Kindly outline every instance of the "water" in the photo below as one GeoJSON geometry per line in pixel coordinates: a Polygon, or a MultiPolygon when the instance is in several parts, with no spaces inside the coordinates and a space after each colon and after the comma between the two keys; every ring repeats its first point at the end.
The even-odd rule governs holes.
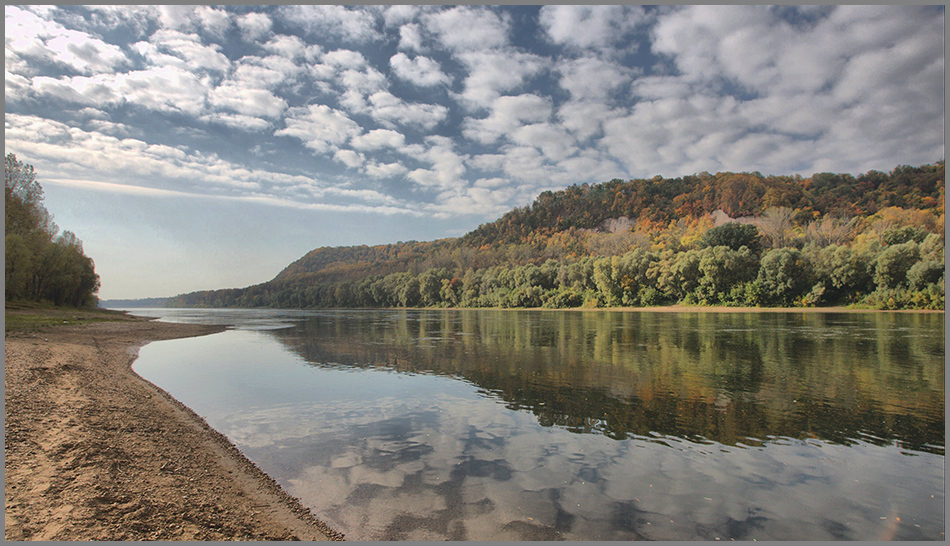
{"type": "Polygon", "coordinates": [[[709,540],[944,539],[944,314],[674,313],[465,310],[401,311],[136,310],[165,320],[227,324],[233,329],[210,336],[152,343],[143,348],[134,369],[195,410],[319,517],[352,539],[455,540],[621,540],[638,539],[709,540]]]}

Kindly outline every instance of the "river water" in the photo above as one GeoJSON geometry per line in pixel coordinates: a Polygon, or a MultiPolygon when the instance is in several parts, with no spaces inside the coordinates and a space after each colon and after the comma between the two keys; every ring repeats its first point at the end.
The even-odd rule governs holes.
{"type": "Polygon", "coordinates": [[[228,324],[229,331],[204,337],[155,342],[143,347],[133,369],[196,411],[323,520],[352,539],[451,540],[767,540],[890,539],[943,540],[945,528],[944,315],[917,313],[748,313],[462,310],[297,311],[136,309],[131,312],[168,321],[228,324]]]}

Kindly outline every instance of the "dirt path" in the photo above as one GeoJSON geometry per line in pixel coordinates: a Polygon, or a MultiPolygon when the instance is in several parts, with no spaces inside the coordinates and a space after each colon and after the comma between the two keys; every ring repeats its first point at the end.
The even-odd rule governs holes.
{"type": "Polygon", "coordinates": [[[37,333],[7,334],[5,352],[5,539],[10,540],[223,540],[235,539],[280,540],[321,540],[343,538],[320,522],[194,413],[131,371],[130,364],[147,341],[195,336],[218,331],[218,327],[148,322],[105,322],[73,327],[64,326],[37,333]]]}

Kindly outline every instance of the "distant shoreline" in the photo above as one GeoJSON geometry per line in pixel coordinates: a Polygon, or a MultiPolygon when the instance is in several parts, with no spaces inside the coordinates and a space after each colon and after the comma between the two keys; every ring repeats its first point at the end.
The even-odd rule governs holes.
{"type": "MultiPolygon", "coordinates": [[[[924,313],[928,314],[945,313],[945,309],[908,309],[890,310],[836,306],[830,307],[748,307],[671,305],[670,306],[634,307],[607,307],[587,308],[583,307],[553,308],[535,307],[525,308],[513,307],[509,308],[489,307],[348,307],[326,308],[281,308],[259,307],[138,307],[142,309],[254,309],[261,310],[266,309],[304,311],[314,311],[377,310],[407,310],[430,311],[471,310],[518,311],[549,311],[594,312],[604,311],[613,312],[656,312],[660,313],[673,312],[726,313],[924,313]]],[[[128,309],[137,307],[114,307],[109,309],[128,309]]]]}
{"type": "MultiPolygon", "coordinates": [[[[428,307],[387,308],[391,309],[418,310],[488,310],[511,311],[579,311],[638,312],[656,312],[660,313],[673,312],[728,313],[795,313],[799,312],[808,313],[944,313],[946,310],[915,309],[887,310],[843,307],[740,307],[715,306],[673,306],[633,307],[612,307],[590,308],[579,307],[563,308],[553,308],[533,307],[529,308],[461,307],[442,308],[428,307]]],[[[376,308],[362,308],[366,309],[378,309],[376,308]]]]}

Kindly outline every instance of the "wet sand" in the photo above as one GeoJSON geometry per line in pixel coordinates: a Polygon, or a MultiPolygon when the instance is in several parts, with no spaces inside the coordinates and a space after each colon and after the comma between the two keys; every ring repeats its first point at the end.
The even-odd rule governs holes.
{"type": "Polygon", "coordinates": [[[137,321],[128,321],[57,327],[31,333],[8,333],[5,342],[5,539],[10,540],[342,540],[342,535],[328,528],[245,457],[225,437],[209,427],[200,417],[158,388],[135,374],[130,366],[140,347],[151,341],[196,336],[221,331],[222,327],[137,321]]]}

